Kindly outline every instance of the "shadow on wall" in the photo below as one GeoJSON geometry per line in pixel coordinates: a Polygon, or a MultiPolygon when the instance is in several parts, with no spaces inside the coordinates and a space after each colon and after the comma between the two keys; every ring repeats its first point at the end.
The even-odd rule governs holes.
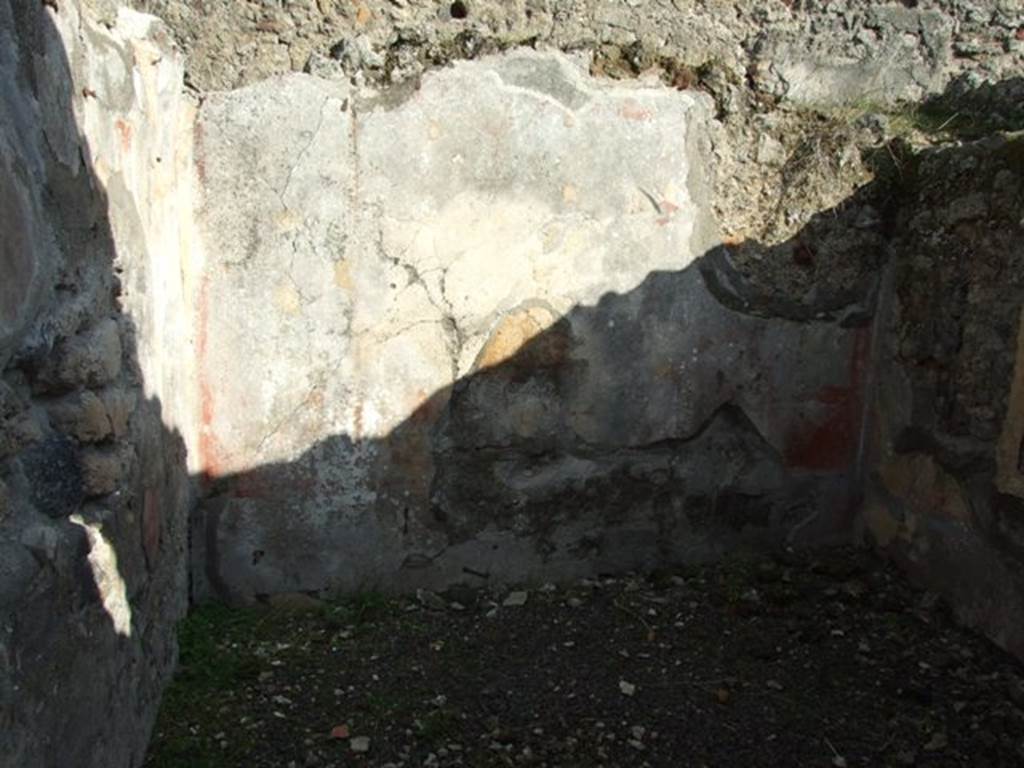
{"type": "MultiPolygon", "coordinates": [[[[1017,135],[911,153],[899,140],[878,148],[871,159],[876,179],[833,209],[818,213],[789,241],[769,246],[751,241],[714,248],[679,272],[653,272],[636,288],[554,317],[542,302],[526,302],[501,319],[468,375],[430,395],[400,425],[378,440],[341,433],[318,441],[294,460],[204,479],[205,495],[193,525],[193,595],[246,603],[280,591],[312,594],[548,579],[705,560],[729,550],[846,540],[863,533],[925,584],[944,593],[960,617],[1020,656],[1024,651],[1024,575],[1012,515],[1022,497],[995,476],[1007,428],[1024,432],[1024,391],[1017,354],[1024,253],[1021,137],[1017,135]]],[[[966,91],[959,81],[927,107],[934,112],[952,104],[1014,104],[1024,79],[966,91]]],[[[976,135],[977,120],[957,125],[946,117],[941,126],[967,139],[976,135]]],[[[1021,127],[1020,115],[1008,114],[994,128],[1021,127]]],[[[1022,468],[1016,460],[1012,472],[1019,492],[1022,468]]],[[[323,407],[313,396],[303,408],[323,407]]]]}
{"type": "MultiPolygon", "coordinates": [[[[282,590],[326,594],[369,587],[397,588],[499,579],[559,578],[589,572],[704,559],[738,546],[768,547],[848,536],[873,456],[864,420],[874,401],[873,358],[890,328],[880,280],[890,244],[905,244],[891,226],[918,227],[900,211],[900,195],[921,185],[921,167],[888,148],[877,153],[896,162],[845,204],[816,216],[798,236],[771,248],[749,243],[715,249],[680,272],[650,274],[639,287],[553,319],[531,304],[511,312],[483,350],[472,374],[429,396],[403,423],[380,440],[336,435],[313,444],[297,460],[210,479],[193,530],[194,586],[240,602],[282,590]],[[790,274],[794,285],[821,283],[834,270],[845,276],[833,291],[786,292],[765,275],[790,274]]],[[[141,762],[161,691],[176,657],[172,626],[185,610],[188,485],[181,436],[163,426],[159,400],[145,397],[138,341],[158,322],[145,308],[160,299],[145,288],[145,237],[117,221],[135,221],[121,191],[112,199],[116,173],[101,184],[74,116],[88,95],[63,49],[52,6],[0,0],[4,112],[0,113],[3,319],[14,331],[3,337],[0,400],[0,753],[5,765],[134,765],[141,762]]],[[[1010,356],[1016,342],[1001,322],[986,354],[1010,356]]],[[[999,533],[984,520],[969,524],[981,539],[999,533]]],[[[973,156],[973,147],[945,150],[949,162],[973,156]]],[[[943,454],[932,451],[956,478],[966,476],[943,454]]],[[[975,173],[974,183],[995,185],[997,176],[975,173]]],[[[1001,304],[1008,314],[1020,304],[1017,293],[1001,304]]],[[[914,285],[895,271],[898,289],[914,285]]]]}
{"type": "MultiPolygon", "coordinates": [[[[753,241],[715,248],[678,272],[654,272],[627,294],[607,294],[594,306],[578,306],[559,319],[540,301],[526,302],[503,317],[479,353],[472,373],[429,396],[402,423],[381,439],[360,439],[343,433],[319,441],[293,461],[207,479],[193,539],[196,595],[246,602],[283,591],[324,595],[363,589],[439,588],[457,582],[554,579],[707,560],[727,551],[848,540],[860,496],[875,309],[898,181],[900,153],[888,146],[877,152],[878,178],[836,208],[818,214],[794,238],[770,247],[753,241]]],[[[313,397],[304,407],[322,407],[313,397]]]]}
{"type": "MultiPolygon", "coordinates": [[[[111,167],[109,148],[90,146],[77,127],[90,101],[115,116],[133,103],[132,67],[93,90],[84,86],[88,45],[109,43],[106,33],[79,18],[77,4],[0,0],[0,365],[0,764],[7,766],[132,766],[141,764],[162,692],[176,661],[175,627],[187,606],[187,529],[189,486],[182,438],[162,424],[160,400],[146,397],[136,340],[153,329],[152,300],[144,295],[147,246],[140,216],[121,170],[111,167]],[[118,186],[117,199],[110,197],[91,162],[99,156],[107,163],[107,184],[118,186]],[[65,50],[65,39],[78,41],[72,60],[65,50]]],[[[103,55],[129,55],[111,45],[103,55]]]]}

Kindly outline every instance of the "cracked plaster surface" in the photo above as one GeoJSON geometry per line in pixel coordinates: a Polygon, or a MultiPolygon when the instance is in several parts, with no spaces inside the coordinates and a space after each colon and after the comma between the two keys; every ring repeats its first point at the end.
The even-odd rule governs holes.
{"type": "Polygon", "coordinates": [[[644,83],[621,86],[594,81],[565,55],[524,53],[462,65],[426,77],[421,89],[403,104],[389,107],[342,84],[296,75],[207,99],[200,119],[201,235],[207,260],[207,354],[202,364],[217,402],[208,405],[215,457],[206,457],[221,471],[238,471],[263,462],[291,459],[317,437],[344,433],[356,440],[385,436],[430,396],[479,367],[496,364],[578,305],[593,304],[608,292],[627,292],[655,270],[681,270],[707,246],[707,205],[692,147],[709,106],[699,97],[644,83]],[[509,316],[526,318],[510,330],[509,316]]]}

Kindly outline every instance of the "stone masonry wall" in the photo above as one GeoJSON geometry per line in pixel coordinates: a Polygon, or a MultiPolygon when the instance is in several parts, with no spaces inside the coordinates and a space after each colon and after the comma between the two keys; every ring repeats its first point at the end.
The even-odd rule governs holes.
{"type": "Polygon", "coordinates": [[[890,268],[889,310],[880,318],[882,335],[874,439],[876,453],[863,518],[876,543],[904,563],[921,582],[947,596],[958,615],[1018,655],[1024,654],[1024,544],[1022,525],[1024,518],[1024,358],[1022,354],[1024,310],[1024,134],[1017,133],[922,153],[909,164],[890,268]]]}
{"type": "Polygon", "coordinates": [[[176,662],[175,623],[184,613],[187,598],[186,531],[189,497],[183,436],[188,434],[188,365],[168,362],[167,354],[189,357],[181,259],[191,208],[186,192],[191,174],[190,105],[180,91],[182,61],[162,27],[150,18],[125,10],[105,26],[92,19],[72,0],[54,3],[2,0],[0,7],[0,579],[0,764],[7,766],[135,766],[141,762],[162,690],[176,662]]]}

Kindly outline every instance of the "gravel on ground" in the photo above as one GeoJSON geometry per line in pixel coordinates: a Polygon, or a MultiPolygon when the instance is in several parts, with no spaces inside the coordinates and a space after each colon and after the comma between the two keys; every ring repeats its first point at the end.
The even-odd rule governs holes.
{"type": "Polygon", "coordinates": [[[181,668],[165,699],[146,765],[152,768],[218,766],[797,766],[1024,766],[1024,667],[986,640],[958,626],[935,595],[914,590],[893,568],[858,550],[838,549],[762,559],[737,557],[708,566],[584,580],[568,585],[524,585],[496,590],[462,585],[444,592],[392,598],[369,592],[335,603],[303,595],[279,596],[266,606],[236,610],[212,604],[194,611],[181,628],[181,668]]]}

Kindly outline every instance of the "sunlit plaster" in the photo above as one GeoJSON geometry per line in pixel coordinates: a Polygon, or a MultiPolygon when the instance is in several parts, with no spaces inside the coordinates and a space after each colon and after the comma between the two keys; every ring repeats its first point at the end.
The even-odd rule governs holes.
{"type": "Polygon", "coordinates": [[[88,558],[96,586],[104,608],[112,622],[116,633],[126,637],[131,637],[131,608],[127,598],[126,585],[119,571],[116,552],[103,535],[99,525],[85,522],[81,515],[70,515],[71,522],[83,528],[87,535],[90,547],[88,558]]]}

